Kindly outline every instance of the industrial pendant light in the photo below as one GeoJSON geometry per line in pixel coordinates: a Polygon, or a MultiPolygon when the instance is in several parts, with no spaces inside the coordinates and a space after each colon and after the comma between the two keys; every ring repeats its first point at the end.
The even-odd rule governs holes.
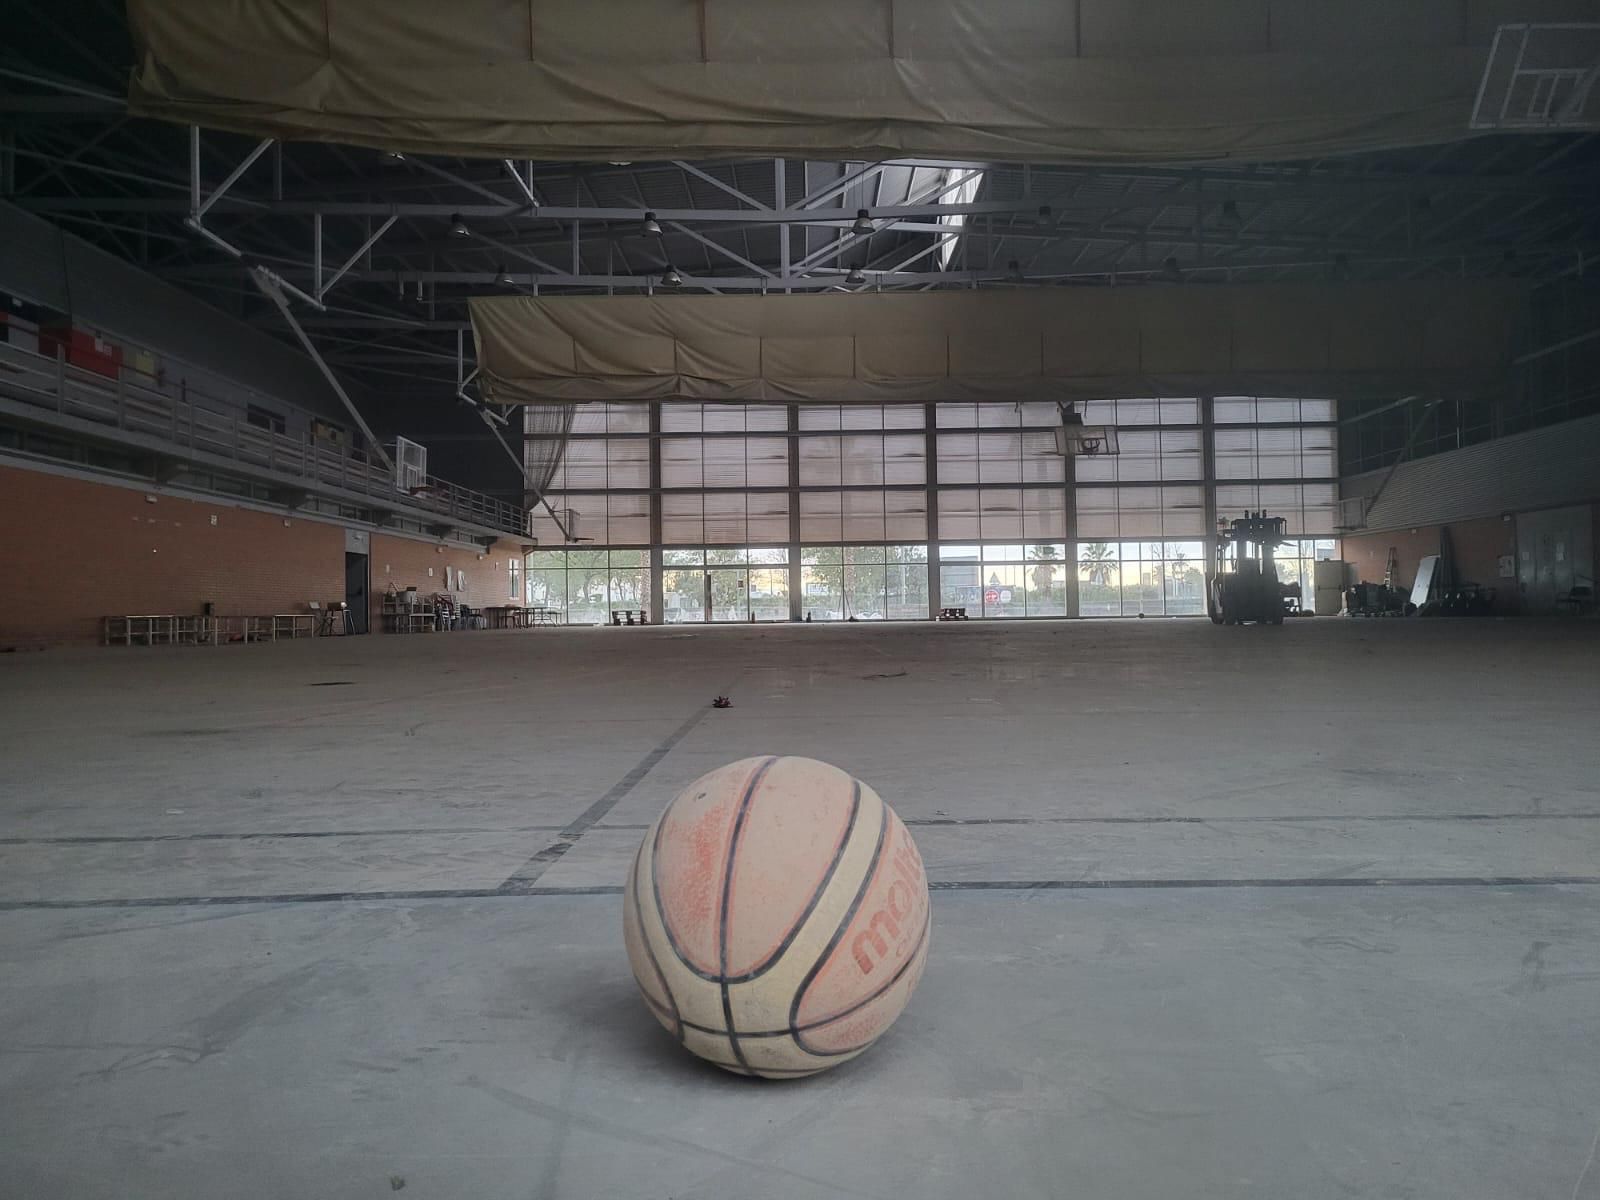
{"type": "Polygon", "coordinates": [[[470,236],[470,231],[459,212],[451,215],[451,223],[448,231],[453,237],[464,238],[470,236]]]}
{"type": "Polygon", "coordinates": [[[663,235],[662,227],[657,220],[654,211],[647,211],[639,229],[642,236],[659,237],[663,235]]]}
{"type": "Polygon", "coordinates": [[[863,268],[859,266],[855,266],[850,268],[846,275],[845,280],[846,284],[864,284],[866,281],[866,276],[863,268]]]}
{"type": "Polygon", "coordinates": [[[872,235],[875,231],[867,209],[863,208],[858,210],[855,220],[852,226],[852,233],[859,235],[872,235]]]}
{"type": "Polygon", "coordinates": [[[662,277],[662,283],[664,286],[675,287],[681,286],[684,280],[682,275],[675,266],[669,265],[662,277]]]}

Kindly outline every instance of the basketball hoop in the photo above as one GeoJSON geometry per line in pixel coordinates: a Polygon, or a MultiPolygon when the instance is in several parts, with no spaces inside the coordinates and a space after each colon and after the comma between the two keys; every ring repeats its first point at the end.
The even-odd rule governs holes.
{"type": "Polygon", "coordinates": [[[1081,424],[1081,417],[1075,423],[1070,418],[1075,414],[1068,414],[1065,423],[1055,431],[1057,453],[1067,456],[1086,456],[1115,455],[1119,452],[1115,426],[1092,426],[1081,424]]]}

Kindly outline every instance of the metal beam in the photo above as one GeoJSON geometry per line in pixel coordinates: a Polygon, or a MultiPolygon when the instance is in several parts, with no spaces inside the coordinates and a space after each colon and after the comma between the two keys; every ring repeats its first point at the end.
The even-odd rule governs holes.
{"type": "MultiPolygon", "coordinates": [[[[203,202],[197,204],[192,215],[201,218],[216,204],[274,142],[274,139],[264,139],[256,145],[244,159],[203,202]]],[[[191,165],[194,172],[194,180],[191,187],[191,199],[197,198],[199,186],[198,150],[199,132],[196,127],[191,126],[192,136],[191,165]]]]}
{"type": "Polygon", "coordinates": [[[285,295],[282,281],[264,268],[251,267],[248,274],[258,289],[277,307],[297,339],[328,382],[367,440],[369,446],[390,472],[394,472],[394,464],[337,377],[324,360],[295,317],[285,295]]]}
{"type": "Polygon", "coordinates": [[[770,208],[737,188],[717,179],[702,169],[682,160],[672,160],[673,164],[685,172],[698,178],[725,193],[750,205],[759,212],[771,212],[770,208]]]}
{"type": "MultiPolygon", "coordinates": [[[[316,291],[316,297],[320,302],[326,294],[384,234],[394,225],[398,218],[391,215],[359,246],[330,278],[324,283],[319,282],[316,291]]],[[[318,224],[317,250],[318,256],[317,275],[320,281],[321,232],[319,215],[318,224]]]]}

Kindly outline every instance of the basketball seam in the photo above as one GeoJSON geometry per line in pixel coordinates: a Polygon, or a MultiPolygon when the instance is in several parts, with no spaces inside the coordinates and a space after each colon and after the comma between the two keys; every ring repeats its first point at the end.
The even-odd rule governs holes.
{"type": "Polygon", "coordinates": [[[777,946],[757,967],[748,972],[735,976],[723,976],[726,983],[752,982],[772,970],[798,937],[802,929],[813,914],[831,884],[847,850],[856,825],[861,805],[861,786],[858,780],[852,780],[852,807],[846,825],[822,879],[810,898],[805,908],[777,946]]]}
{"type": "MultiPolygon", "coordinates": [[[[723,983],[723,971],[709,972],[701,968],[689,959],[678,942],[671,925],[661,891],[657,869],[661,844],[667,822],[665,812],[657,822],[653,839],[651,863],[651,877],[652,891],[663,930],[673,955],[684,968],[696,977],[709,982],[719,984],[723,983]]],[[[751,777],[751,783],[777,760],[770,755],[751,777]]],[[[732,847],[730,843],[730,860],[732,847]]]]}
{"type": "Polygon", "coordinates": [[[801,1049],[805,1049],[798,1025],[798,1012],[806,991],[843,938],[860,907],[873,881],[888,843],[888,834],[892,813],[880,800],[881,822],[876,846],[861,883],[847,910],[829,940],[802,979],[791,1001],[789,1017],[789,1032],[801,1049]]]}
{"type": "MultiPolygon", "coordinates": [[[[675,1026],[674,1035],[681,1044],[685,1039],[685,1024],[669,982],[662,970],[652,945],[648,929],[645,924],[644,911],[640,898],[639,868],[641,864],[644,848],[642,843],[635,859],[632,875],[633,893],[632,898],[635,908],[637,931],[646,954],[666,997],[675,1026]]],[[[648,1002],[655,1006],[647,991],[640,989],[648,1002]]]]}
{"type": "Polygon", "coordinates": [[[728,976],[729,935],[732,879],[739,845],[739,838],[756,790],[772,766],[779,760],[775,757],[768,757],[752,775],[745,788],[736,811],[732,830],[730,835],[719,908],[719,983],[728,1042],[735,1059],[748,1070],[749,1065],[740,1046],[733,1016],[728,976]]]}
{"type": "Polygon", "coordinates": [[[840,1020],[858,1011],[884,995],[902,979],[916,961],[931,930],[931,907],[919,936],[906,961],[889,980],[872,994],[849,1008],[822,1021],[808,1022],[804,1027],[797,1027],[794,1037],[797,1046],[806,1053],[821,1057],[833,1057],[856,1053],[871,1044],[871,1040],[856,1046],[834,1051],[815,1050],[806,1046],[800,1034],[840,1020]]]}

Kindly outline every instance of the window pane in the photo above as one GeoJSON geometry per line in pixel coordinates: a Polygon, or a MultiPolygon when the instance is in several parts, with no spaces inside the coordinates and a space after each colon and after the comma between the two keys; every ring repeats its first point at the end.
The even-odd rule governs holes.
{"type": "Polygon", "coordinates": [[[664,620],[668,623],[691,623],[704,621],[704,575],[702,570],[668,570],[663,572],[663,586],[664,620]]]}
{"type": "Polygon", "coordinates": [[[789,617],[789,568],[785,567],[755,567],[749,573],[749,606],[751,615],[755,621],[787,621],[789,617]]]}
{"type": "Polygon", "coordinates": [[[840,547],[811,547],[803,550],[802,585],[802,619],[822,621],[842,619],[844,604],[843,596],[844,576],[843,552],[840,547]]]}
{"type": "Polygon", "coordinates": [[[748,578],[745,568],[708,568],[711,584],[711,620],[718,622],[740,622],[748,620],[748,578]]]}
{"type": "Polygon", "coordinates": [[[847,565],[845,570],[847,608],[846,619],[869,620],[885,619],[886,567],[881,564],[847,565]]]}
{"type": "Polygon", "coordinates": [[[1077,544],[1079,585],[1079,614],[1085,616],[1120,616],[1121,608],[1120,546],[1114,542],[1098,541],[1077,544]]]}
{"type": "Polygon", "coordinates": [[[982,616],[990,618],[1005,618],[1026,616],[1026,597],[1024,580],[1026,569],[1022,564],[986,564],[982,568],[983,587],[982,602],[982,616]]]}
{"type": "Polygon", "coordinates": [[[1027,548],[1027,569],[1025,574],[1027,616],[1063,616],[1066,611],[1066,564],[1063,545],[1058,544],[1035,544],[1027,548]]]}
{"type": "Polygon", "coordinates": [[[928,615],[928,573],[925,547],[902,547],[893,549],[921,551],[922,558],[915,560],[903,557],[888,564],[885,569],[887,600],[886,615],[891,620],[922,619],[928,615]]]}
{"type": "Polygon", "coordinates": [[[607,593],[609,572],[604,562],[604,552],[586,551],[570,553],[566,582],[567,604],[567,622],[571,624],[599,624],[607,620],[608,604],[607,593]]]}

